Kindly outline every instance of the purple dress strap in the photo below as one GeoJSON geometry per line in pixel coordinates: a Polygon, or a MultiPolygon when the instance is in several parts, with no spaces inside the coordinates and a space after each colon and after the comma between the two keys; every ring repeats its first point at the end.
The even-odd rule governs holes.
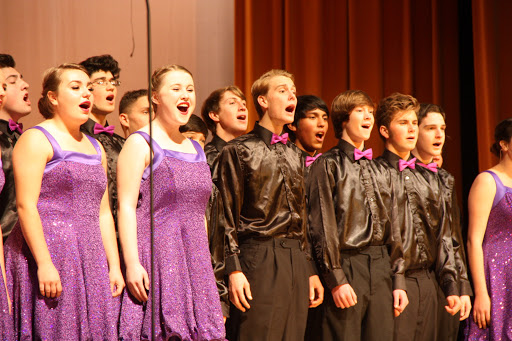
{"type": "Polygon", "coordinates": [[[493,172],[493,171],[488,170],[484,171],[492,175],[495,181],[496,185],[496,193],[493,202],[492,208],[494,208],[504,196],[505,194],[510,188],[506,186],[504,186],[498,175],[493,172]]]}
{"type": "Polygon", "coordinates": [[[92,137],[85,135],[89,140],[96,150],[96,154],[87,154],[79,152],[73,151],[64,151],[54,137],[44,128],[40,126],[35,126],[30,129],[36,129],[40,131],[45,135],[52,146],[53,150],[53,156],[51,160],[47,163],[45,168],[44,173],[46,173],[55,167],[59,163],[62,161],[70,161],[93,165],[98,163],[101,164],[101,150],[98,142],[92,137]]]}
{"type": "MultiPolygon", "coordinates": [[[[159,166],[162,161],[164,156],[164,152],[163,150],[157,143],[153,138],[152,140],[153,144],[152,146],[154,155],[153,156],[153,169],[155,169],[159,166]]],[[[146,140],[149,145],[150,143],[150,137],[147,133],[140,131],[136,131],[135,133],[140,135],[146,140]]],[[[146,180],[149,176],[150,174],[150,170],[149,166],[144,169],[144,170],[141,182],[142,181],[146,180]]]]}

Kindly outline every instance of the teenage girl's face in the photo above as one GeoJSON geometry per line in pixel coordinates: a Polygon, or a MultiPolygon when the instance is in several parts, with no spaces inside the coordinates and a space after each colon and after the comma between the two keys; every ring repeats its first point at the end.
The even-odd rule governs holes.
{"type": "Polygon", "coordinates": [[[386,138],[386,147],[392,152],[402,157],[409,154],[415,147],[418,137],[418,122],[416,112],[413,110],[405,110],[407,111],[402,111],[395,114],[389,125],[389,129],[385,129],[385,127],[381,127],[381,133],[383,128],[384,128],[387,133],[382,135],[386,138]]]}
{"type": "Polygon", "coordinates": [[[374,108],[370,106],[365,105],[355,107],[350,113],[349,116],[349,120],[344,124],[344,128],[342,134],[342,139],[358,147],[370,138],[371,133],[374,123],[374,108]]]}
{"type": "Polygon", "coordinates": [[[157,110],[157,115],[165,115],[165,119],[170,121],[180,126],[185,125],[188,121],[195,108],[196,98],[193,77],[188,73],[180,70],[167,72],[163,77],[160,89],[153,95],[153,101],[158,105],[157,110]]]}
{"type": "Polygon", "coordinates": [[[87,74],[81,70],[64,70],[61,75],[61,81],[58,87],[57,93],[51,93],[50,101],[55,107],[54,113],[64,119],[78,120],[81,124],[87,122],[93,103],[92,88],[90,80],[87,74]]]}
{"type": "Polygon", "coordinates": [[[430,158],[437,157],[441,155],[445,139],[445,133],[446,125],[443,116],[439,113],[431,112],[426,115],[419,126],[419,134],[416,149],[420,155],[426,155],[430,158]]]}
{"type": "Polygon", "coordinates": [[[5,80],[5,78],[1,69],[0,70],[0,109],[2,108],[6,94],[6,90],[7,86],[5,80]]]}
{"type": "Polygon", "coordinates": [[[264,111],[266,110],[269,117],[275,124],[283,125],[291,123],[294,121],[294,114],[297,103],[296,90],[293,80],[285,76],[274,76],[269,81],[269,86],[267,94],[259,98],[258,100],[264,111]]]}
{"type": "Polygon", "coordinates": [[[248,114],[246,105],[246,101],[241,98],[230,91],[226,91],[222,96],[219,103],[219,111],[217,114],[218,120],[222,129],[234,136],[238,136],[242,134],[246,131],[248,123],[248,114]]]}

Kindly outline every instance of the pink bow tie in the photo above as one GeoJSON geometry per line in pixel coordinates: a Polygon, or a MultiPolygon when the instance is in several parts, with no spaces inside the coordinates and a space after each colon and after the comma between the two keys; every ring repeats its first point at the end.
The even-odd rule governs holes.
{"type": "Polygon", "coordinates": [[[320,153],[315,156],[307,156],[306,159],[305,163],[306,167],[308,167],[321,155],[323,154],[321,153],[320,153]]]}
{"type": "Polygon", "coordinates": [[[21,135],[23,132],[23,124],[21,123],[17,123],[11,119],[10,118],[8,122],[9,128],[12,132],[16,131],[20,133],[21,135]]]}
{"type": "Polygon", "coordinates": [[[356,161],[364,157],[369,160],[372,160],[373,155],[372,148],[367,149],[363,151],[358,150],[360,149],[355,148],[354,151],[354,158],[356,161]]]}
{"type": "Polygon", "coordinates": [[[276,134],[272,134],[271,143],[271,145],[279,142],[283,144],[286,144],[288,139],[288,133],[285,133],[280,136],[276,134]]]}
{"type": "Polygon", "coordinates": [[[412,158],[411,160],[407,161],[400,159],[399,162],[399,170],[400,172],[407,168],[408,167],[411,169],[415,169],[415,166],[416,158],[412,158]]]}
{"type": "Polygon", "coordinates": [[[101,124],[95,123],[93,133],[95,134],[106,133],[112,136],[114,132],[115,127],[111,125],[104,127],[101,124]]]}
{"type": "Polygon", "coordinates": [[[437,165],[437,163],[433,162],[428,164],[419,163],[417,164],[423,167],[428,169],[433,172],[436,173],[438,172],[437,165]]]}

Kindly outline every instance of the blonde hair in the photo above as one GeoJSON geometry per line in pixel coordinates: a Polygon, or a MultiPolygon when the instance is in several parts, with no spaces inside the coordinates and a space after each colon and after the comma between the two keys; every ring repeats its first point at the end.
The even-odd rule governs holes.
{"type": "Polygon", "coordinates": [[[263,96],[267,94],[269,89],[270,80],[275,77],[279,76],[283,76],[289,78],[294,82],[294,78],[292,74],[284,70],[278,69],[272,69],[261,76],[254,82],[251,88],[251,93],[255,107],[259,117],[261,118],[264,114],[262,109],[258,102],[258,97],[263,95],[263,96]]]}

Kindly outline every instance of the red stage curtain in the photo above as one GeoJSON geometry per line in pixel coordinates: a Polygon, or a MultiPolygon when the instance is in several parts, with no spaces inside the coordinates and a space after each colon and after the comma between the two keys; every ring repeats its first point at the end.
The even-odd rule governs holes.
{"type": "Polygon", "coordinates": [[[496,0],[473,0],[472,5],[475,84],[477,128],[479,163],[480,172],[489,168],[499,161],[488,151],[494,140],[494,128],[499,121],[512,117],[508,98],[512,91],[512,85],[510,77],[512,73],[512,27],[509,20],[512,12],[512,2],[496,0]]]}
{"type": "MultiPolygon", "coordinates": [[[[447,113],[448,135],[445,154],[445,167],[459,179],[461,174],[460,143],[460,133],[458,49],[458,9],[456,0],[400,0],[326,0],[322,1],[300,0],[235,0],[235,81],[249,97],[251,83],[268,69],[282,68],[294,73],[298,94],[314,94],[323,98],[329,105],[337,94],[348,89],[363,89],[376,101],[394,92],[408,93],[418,98],[419,102],[431,102],[441,105],[447,113]]],[[[383,146],[376,126],[369,144],[379,155],[383,146]]],[[[328,149],[336,143],[331,126],[324,148],[328,149]]],[[[250,112],[251,124],[257,119],[257,115],[251,103],[250,112]]]]}

